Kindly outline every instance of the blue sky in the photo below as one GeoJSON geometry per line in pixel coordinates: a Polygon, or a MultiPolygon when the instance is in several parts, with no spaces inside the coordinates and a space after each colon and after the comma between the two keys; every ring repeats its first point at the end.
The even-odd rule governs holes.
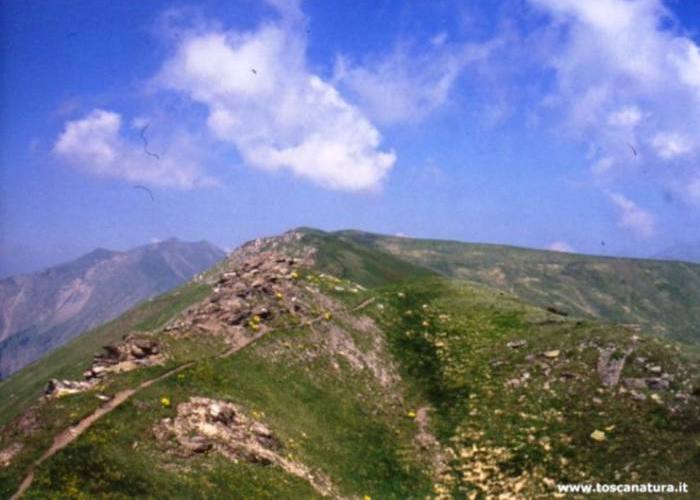
{"type": "Polygon", "coordinates": [[[700,238],[700,3],[653,0],[512,0],[481,2],[404,2],[246,1],[166,2],[9,0],[0,5],[1,79],[0,110],[0,275],[29,271],[67,260],[98,247],[121,249],[173,236],[187,240],[206,239],[227,249],[255,237],[303,225],[331,229],[355,228],[391,234],[501,243],[599,254],[649,256],[673,244],[700,238]]]}

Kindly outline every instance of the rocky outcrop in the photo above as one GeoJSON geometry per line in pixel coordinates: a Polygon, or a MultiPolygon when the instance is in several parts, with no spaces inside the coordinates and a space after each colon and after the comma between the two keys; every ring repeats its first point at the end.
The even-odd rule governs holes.
{"type": "Polygon", "coordinates": [[[152,339],[127,335],[122,342],[103,347],[103,353],[99,354],[95,357],[91,366],[84,374],[87,380],[104,377],[107,373],[117,373],[132,370],[139,367],[161,364],[165,359],[158,342],[152,339]]]}
{"type": "MultiPolygon", "coordinates": [[[[257,253],[245,246],[226,261],[219,276],[215,279],[212,293],[202,301],[186,310],[163,328],[163,334],[178,337],[194,335],[222,335],[233,347],[249,340],[252,335],[266,333],[275,321],[283,316],[295,318],[297,323],[311,320],[311,308],[304,299],[298,285],[301,268],[310,264],[309,254],[299,253],[300,257],[292,257],[281,251],[261,251],[257,253]]],[[[85,381],[50,380],[45,390],[46,396],[57,397],[90,389],[110,373],[118,373],[163,363],[166,358],[159,343],[153,334],[128,334],[121,342],[103,347],[103,352],[95,356],[91,365],[84,373],[85,381]]],[[[272,239],[265,244],[274,246],[272,239]]]]}
{"type": "Polygon", "coordinates": [[[50,379],[44,390],[44,394],[48,397],[61,397],[67,395],[85,391],[93,387],[95,383],[87,381],[75,381],[63,379],[64,380],[50,379]]]}
{"type": "Polygon", "coordinates": [[[249,415],[240,407],[230,402],[192,396],[189,401],[177,404],[177,416],[164,419],[154,429],[154,435],[163,446],[185,457],[203,453],[215,452],[235,461],[241,460],[266,466],[278,466],[288,473],[306,480],[322,495],[330,495],[333,491],[330,481],[325,475],[313,471],[304,465],[283,455],[285,447],[281,441],[265,423],[249,415]]]}
{"type": "Polygon", "coordinates": [[[59,397],[84,391],[92,388],[109,373],[118,373],[132,370],[140,367],[151,366],[163,363],[165,359],[158,342],[149,338],[139,337],[131,334],[124,337],[121,342],[109,345],[103,347],[103,352],[95,356],[89,369],[83,373],[85,380],[79,381],[51,379],[47,384],[44,390],[44,394],[49,397],[59,397]]]}
{"type": "Polygon", "coordinates": [[[197,335],[221,335],[234,345],[247,335],[267,331],[274,322],[282,316],[291,315],[299,320],[308,319],[311,310],[304,302],[298,286],[301,268],[311,264],[308,257],[292,257],[285,253],[276,251],[263,251],[259,253],[251,253],[245,245],[242,250],[233,254],[224,265],[224,270],[214,283],[213,293],[203,301],[181,314],[164,328],[164,332],[177,337],[197,335]]]}

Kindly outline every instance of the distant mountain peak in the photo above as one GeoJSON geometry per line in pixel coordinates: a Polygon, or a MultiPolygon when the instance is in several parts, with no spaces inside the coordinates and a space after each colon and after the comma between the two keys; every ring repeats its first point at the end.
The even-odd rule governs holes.
{"type": "Polygon", "coordinates": [[[40,272],[0,280],[0,378],[7,375],[86,330],[113,318],[141,301],[172,289],[198,273],[207,269],[225,257],[224,252],[208,242],[183,242],[173,237],[162,242],[141,246],[125,251],[114,251],[100,247],[72,261],[63,263],[40,272]]]}

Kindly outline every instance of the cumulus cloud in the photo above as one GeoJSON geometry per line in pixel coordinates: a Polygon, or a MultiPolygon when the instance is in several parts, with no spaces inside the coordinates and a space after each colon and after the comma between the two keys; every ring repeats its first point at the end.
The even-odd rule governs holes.
{"type": "Polygon", "coordinates": [[[555,241],[550,244],[547,248],[552,251],[570,253],[574,251],[571,245],[563,241],[555,241]]]}
{"type": "Polygon", "coordinates": [[[343,56],[337,57],[334,73],[334,80],[347,90],[372,117],[383,123],[419,122],[446,102],[459,76],[469,64],[486,60],[496,43],[459,45],[446,43],[446,33],[441,33],[431,40],[431,46],[423,47],[419,50],[413,49],[406,45],[400,45],[389,53],[380,57],[372,57],[361,63],[355,63],[343,56]]]}
{"type": "Polygon", "coordinates": [[[656,232],[655,225],[655,218],[650,212],[640,207],[633,201],[621,194],[616,192],[608,192],[608,199],[614,204],[619,213],[618,225],[622,228],[629,230],[636,236],[643,239],[647,239],[653,236],[656,232]]]}
{"type": "Polygon", "coordinates": [[[304,19],[295,2],[272,2],[282,17],[276,22],[269,22],[252,31],[244,32],[204,29],[185,35],[172,56],[165,62],[155,80],[157,86],[187,96],[191,101],[206,106],[208,128],[218,140],[233,145],[248,165],[267,170],[286,170],[328,188],[347,190],[377,189],[395,162],[395,154],[389,150],[381,150],[381,134],[363,113],[345,99],[334,86],[309,70],[306,63],[306,38],[301,36],[304,19]]]}
{"type": "Polygon", "coordinates": [[[197,163],[188,158],[185,139],[179,141],[178,150],[172,149],[156,158],[145,153],[142,144],[135,139],[128,140],[122,132],[122,118],[119,113],[101,109],[95,109],[83,118],[66,122],[64,129],[53,146],[52,152],[78,169],[97,176],[113,178],[159,186],[183,189],[214,184],[215,180],[202,174],[197,163]]]}
{"type": "Polygon", "coordinates": [[[549,109],[563,112],[569,132],[589,142],[599,152],[591,160],[592,173],[622,176],[642,170],[649,173],[649,178],[667,187],[671,187],[690,197],[688,182],[677,182],[680,176],[690,180],[700,174],[700,136],[683,132],[700,128],[700,49],[694,41],[679,31],[661,0],[530,0],[531,4],[549,16],[548,44],[542,54],[547,64],[551,65],[555,75],[551,93],[545,101],[549,109]]]}

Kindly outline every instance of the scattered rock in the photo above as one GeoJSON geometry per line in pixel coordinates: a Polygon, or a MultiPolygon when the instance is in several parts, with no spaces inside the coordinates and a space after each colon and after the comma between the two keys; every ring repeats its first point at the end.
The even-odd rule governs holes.
{"type": "Polygon", "coordinates": [[[82,392],[91,388],[95,385],[94,382],[84,381],[76,381],[66,380],[50,379],[44,390],[44,394],[49,397],[60,397],[71,394],[82,392]]]}
{"type": "Polygon", "coordinates": [[[150,338],[138,337],[134,335],[126,335],[121,342],[103,347],[103,353],[96,355],[90,369],[83,373],[86,379],[101,378],[112,371],[117,373],[131,370],[143,366],[150,366],[162,363],[165,359],[158,342],[150,338]]]}
{"type": "Polygon", "coordinates": [[[662,377],[650,377],[645,379],[645,382],[648,388],[654,390],[667,390],[670,385],[669,379],[662,377]]]}
{"type": "Polygon", "coordinates": [[[620,354],[616,348],[613,346],[603,349],[599,349],[599,356],[597,366],[597,371],[603,385],[610,387],[616,386],[619,382],[620,376],[627,358],[633,349],[629,348],[620,354]]]}
{"type": "Polygon", "coordinates": [[[505,382],[506,387],[516,388],[527,385],[527,384],[530,379],[530,372],[525,372],[518,378],[511,379],[505,382]]]}
{"type": "Polygon", "coordinates": [[[594,441],[601,442],[606,440],[606,435],[604,431],[596,430],[592,432],[590,436],[594,441]]]}
{"type": "Polygon", "coordinates": [[[630,390],[630,394],[632,398],[633,399],[637,401],[644,401],[648,398],[645,394],[634,390],[630,390]]]}
{"type": "Polygon", "coordinates": [[[506,344],[509,348],[513,349],[517,349],[523,347],[527,345],[527,342],[524,340],[515,340],[511,341],[506,344]]]}

